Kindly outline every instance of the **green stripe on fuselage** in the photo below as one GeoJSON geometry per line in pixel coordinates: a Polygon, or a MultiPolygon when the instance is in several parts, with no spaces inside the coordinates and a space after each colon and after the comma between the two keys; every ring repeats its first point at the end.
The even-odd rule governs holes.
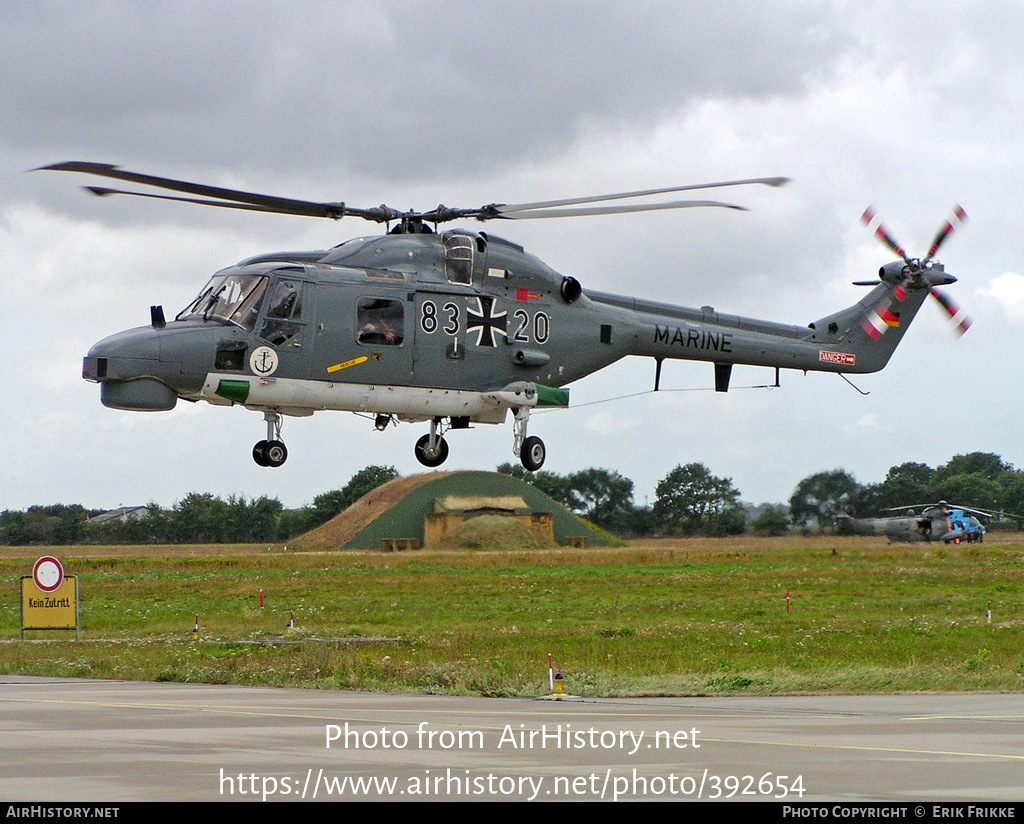
{"type": "Polygon", "coordinates": [[[545,386],[540,384],[536,384],[538,396],[538,406],[547,407],[556,406],[569,407],[569,390],[560,388],[556,388],[545,386]]]}
{"type": "Polygon", "coordinates": [[[217,395],[237,403],[245,403],[248,397],[250,389],[250,383],[246,380],[238,380],[222,379],[219,383],[216,392],[217,395]]]}

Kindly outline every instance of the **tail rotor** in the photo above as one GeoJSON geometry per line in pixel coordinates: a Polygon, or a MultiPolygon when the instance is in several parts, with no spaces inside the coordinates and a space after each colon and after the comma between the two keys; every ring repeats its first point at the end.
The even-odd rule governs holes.
{"type": "MultiPolygon", "coordinates": [[[[972,321],[955,302],[937,287],[953,283],[956,279],[946,274],[942,264],[934,260],[934,256],[954,231],[967,220],[967,215],[961,206],[955,205],[950,216],[937,233],[926,255],[922,260],[909,258],[902,246],[898,244],[883,224],[872,207],[868,207],[861,216],[862,221],[882,242],[902,260],[904,265],[892,264],[882,267],[879,272],[880,280],[890,282],[893,287],[893,296],[898,301],[905,300],[907,288],[927,288],[931,296],[937,300],[954,324],[958,336],[962,336],[971,325],[972,321]]],[[[864,329],[874,340],[878,340],[887,329],[899,325],[899,313],[894,310],[891,298],[887,298],[864,321],[864,329]]],[[[878,286],[878,281],[862,282],[855,284],[878,286]]]]}

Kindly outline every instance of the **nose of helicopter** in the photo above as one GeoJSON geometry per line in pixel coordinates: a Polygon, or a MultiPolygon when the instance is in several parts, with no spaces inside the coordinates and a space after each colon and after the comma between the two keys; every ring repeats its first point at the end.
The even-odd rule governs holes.
{"type": "Polygon", "coordinates": [[[161,331],[152,327],[140,327],[115,334],[100,341],[92,347],[83,362],[83,379],[101,383],[101,401],[106,406],[117,409],[139,411],[166,411],[174,408],[179,394],[170,384],[180,368],[161,359],[161,331]]]}

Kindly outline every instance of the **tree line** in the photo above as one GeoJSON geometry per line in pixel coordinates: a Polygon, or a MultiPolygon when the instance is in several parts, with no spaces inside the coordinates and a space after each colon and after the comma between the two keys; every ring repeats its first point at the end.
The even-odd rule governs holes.
{"type": "Polygon", "coordinates": [[[225,500],[209,493],[191,493],[168,509],[151,502],[145,517],[116,519],[98,522],[103,510],[88,510],[80,505],[33,506],[24,511],[0,511],[0,545],[63,545],[79,543],[117,544],[178,543],[245,543],[287,540],[325,523],[365,494],[399,475],[394,467],[371,465],[354,474],[344,487],[316,496],[311,504],[296,510],[286,510],[276,497],[248,498],[234,495],[225,500]]]}
{"type": "Polygon", "coordinates": [[[839,469],[817,473],[800,481],[789,501],[790,516],[793,524],[804,527],[831,528],[838,514],[865,517],[892,515],[894,507],[920,507],[943,500],[962,506],[1002,513],[1009,519],[1019,523],[1024,513],[1024,473],[994,453],[974,452],[955,456],[936,469],[919,462],[907,462],[891,467],[881,483],[861,485],[845,470],[839,469]]]}
{"type": "Polygon", "coordinates": [[[654,505],[638,506],[633,500],[634,482],[614,470],[590,468],[566,475],[546,471],[528,472],[519,465],[505,463],[496,468],[498,472],[522,479],[537,487],[571,511],[607,531],[626,537],[638,537],[654,535],[726,535],[742,533],[746,527],[746,510],[740,500],[740,493],[729,478],[715,477],[702,463],[679,464],[657,484],[654,505]]]}
{"type": "MultiPolygon", "coordinates": [[[[528,472],[517,464],[503,463],[496,471],[527,481],[594,525],[623,537],[704,535],[720,536],[744,533],[780,534],[791,528],[830,530],[838,514],[865,517],[893,514],[889,508],[926,505],[940,500],[1009,514],[1024,513],[1024,473],[993,453],[975,452],[956,456],[937,468],[911,461],[890,468],[883,482],[863,485],[843,469],[818,472],[800,481],[787,504],[753,506],[743,502],[731,478],[716,477],[703,463],[679,464],[657,483],[653,504],[637,505],[632,480],[611,469],[590,468],[563,475],[548,471],[528,472]]],[[[285,510],[278,498],[231,496],[226,500],[208,493],[191,493],[168,509],[150,503],[146,517],[91,523],[102,512],[77,505],[34,506],[22,511],[0,511],[0,545],[99,543],[225,543],[287,540],[325,523],[371,490],[399,475],[393,466],[370,465],[354,474],[344,487],[318,495],[311,504],[296,510],[285,510]]]]}

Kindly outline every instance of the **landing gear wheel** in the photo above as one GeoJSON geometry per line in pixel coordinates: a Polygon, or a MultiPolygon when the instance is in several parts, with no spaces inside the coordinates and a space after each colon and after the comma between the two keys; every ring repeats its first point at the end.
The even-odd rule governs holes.
{"type": "Polygon", "coordinates": [[[259,466],[268,467],[264,453],[264,449],[268,442],[265,440],[261,440],[254,445],[252,452],[253,459],[259,466]]]}
{"type": "Polygon", "coordinates": [[[430,450],[430,444],[431,436],[428,434],[421,437],[417,442],[415,448],[415,455],[418,461],[423,465],[429,467],[435,467],[444,463],[448,456],[449,448],[443,437],[437,437],[434,449],[430,450]]]}
{"type": "Polygon", "coordinates": [[[287,450],[284,444],[280,439],[281,431],[281,417],[279,413],[272,411],[266,411],[263,416],[267,424],[267,438],[258,442],[254,445],[252,454],[255,462],[260,466],[276,468],[284,464],[287,458],[287,450]]]}
{"type": "Polygon", "coordinates": [[[546,456],[546,448],[542,440],[539,437],[531,436],[524,439],[520,454],[520,458],[523,465],[526,470],[531,472],[539,470],[543,466],[546,456]]]}
{"type": "Polygon", "coordinates": [[[282,466],[285,462],[287,458],[287,450],[283,442],[276,440],[271,440],[266,442],[262,450],[263,457],[268,467],[276,468],[282,466]]]}

